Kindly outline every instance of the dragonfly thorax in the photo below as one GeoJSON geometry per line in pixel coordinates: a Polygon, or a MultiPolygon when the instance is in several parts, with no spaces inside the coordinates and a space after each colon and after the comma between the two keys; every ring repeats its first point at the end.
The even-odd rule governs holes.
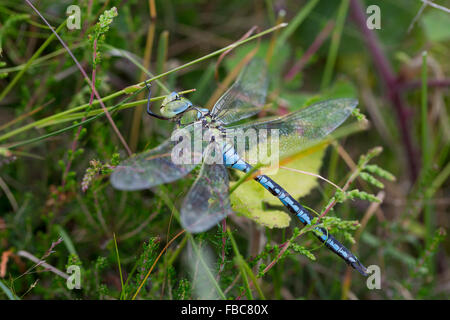
{"type": "Polygon", "coordinates": [[[161,105],[160,111],[161,115],[162,115],[168,118],[173,118],[183,113],[187,110],[192,107],[192,103],[186,98],[182,97],[176,92],[172,92],[170,95],[166,96],[161,105]]]}
{"type": "MultiPolygon", "coordinates": [[[[172,92],[170,95],[166,96],[161,105],[160,112],[164,117],[173,119],[174,120],[179,120],[179,123],[183,125],[189,124],[199,120],[203,120],[209,116],[209,110],[204,108],[196,107],[193,106],[192,102],[185,98],[180,96],[177,92],[172,92]]],[[[208,123],[212,121],[210,117],[209,118],[208,123]]]]}

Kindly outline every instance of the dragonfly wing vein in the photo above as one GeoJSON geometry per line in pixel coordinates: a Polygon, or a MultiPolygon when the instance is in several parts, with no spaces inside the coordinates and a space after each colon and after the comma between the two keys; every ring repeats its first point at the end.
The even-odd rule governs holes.
{"type": "Polygon", "coordinates": [[[258,58],[254,58],[243,69],[235,83],[221,96],[214,106],[211,114],[213,118],[217,119],[226,124],[232,123],[249,117],[258,113],[263,107],[265,102],[268,85],[267,68],[264,61],[258,58]]]}
{"type": "MultiPolygon", "coordinates": [[[[173,149],[179,141],[174,141],[168,139],[156,148],[138,154],[123,161],[117,166],[111,176],[111,182],[114,188],[121,190],[140,190],[175,181],[185,176],[195,168],[198,164],[194,161],[195,153],[194,151],[191,156],[192,161],[186,161],[178,163],[173,161],[172,154],[173,149]]],[[[193,130],[193,126],[189,126],[188,130],[193,130]]]]}
{"type": "MultiPolygon", "coordinates": [[[[342,124],[346,120],[358,103],[356,99],[348,99],[346,98],[329,100],[317,103],[308,107],[278,118],[267,120],[260,120],[245,124],[226,127],[227,133],[235,133],[242,129],[244,133],[238,136],[245,138],[247,130],[255,130],[258,135],[260,130],[278,130],[279,142],[279,154],[280,158],[296,153],[316,142],[320,141],[342,124]]],[[[247,152],[256,146],[246,142],[244,148],[239,150],[241,156],[245,156],[242,152],[247,152]]]]}
{"type": "Polygon", "coordinates": [[[195,233],[206,231],[226,217],[232,211],[228,194],[228,188],[229,182],[227,169],[223,164],[212,161],[210,165],[206,160],[202,166],[200,173],[184,200],[181,209],[181,220],[183,227],[190,232],[195,233]]]}

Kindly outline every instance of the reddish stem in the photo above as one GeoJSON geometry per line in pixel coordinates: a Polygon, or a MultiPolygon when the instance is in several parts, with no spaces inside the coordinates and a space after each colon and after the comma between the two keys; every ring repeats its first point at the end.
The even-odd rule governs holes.
{"type": "MultiPolygon", "coordinates": [[[[93,62],[94,66],[92,72],[91,94],[89,102],[89,108],[91,107],[94,99],[95,82],[96,76],[96,59],[97,43],[97,39],[94,39],[93,48],[93,62]]],[[[82,128],[82,124],[78,128],[77,132],[73,141],[72,144],[71,151],[72,149],[72,156],[75,151],[77,146],[78,139],[81,133],[82,128]]],[[[73,156],[69,157],[68,161],[63,177],[62,186],[64,187],[66,182],[67,176],[71,166],[72,161],[72,157],[73,156]]],[[[82,119],[81,122],[84,122],[86,118],[86,114],[82,119]]]]}
{"type": "Polygon", "coordinates": [[[398,121],[407,158],[410,174],[412,181],[416,181],[418,174],[418,158],[416,150],[413,147],[412,141],[409,130],[410,129],[409,112],[399,92],[397,78],[392,69],[391,65],[382,51],[376,34],[371,30],[367,28],[366,21],[366,16],[359,0],[351,0],[350,6],[352,11],[353,18],[356,24],[359,28],[373,57],[373,60],[376,68],[379,72],[385,86],[387,93],[387,95],[396,113],[398,121]]]}
{"type": "MultiPolygon", "coordinates": [[[[48,27],[49,27],[74,61],[80,71],[87,82],[91,85],[91,81],[88,76],[84,69],[76,58],[73,54],[71,50],[45,18],[33,5],[29,0],[25,0],[28,5],[36,12],[48,27]]],[[[93,91],[101,106],[104,112],[114,131],[123,145],[129,155],[133,154],[132,153],[126,142],[115,124],[111,116],[103,102],[98,92],[93,87],[93,91]]]]}
{"type": "MultiPolygon", "coordinates": [[[[449,77],[444,79],[431,79],[427,82],[427,86],[429,87],[433,87],[440,88],[450,87],[450,81],[449,77]]],[[[414,80],[412,81],[400,83],[398,85],[398,90],[407,90],[420,88],[422,85],[422,81],[420,80],[414,80]]]]}
{"type": "Polygon", "coordinates": [[[330,34],[335,25],[334,21],[329,21],[321,31],[311,45],[300,59],[289,71],[285,76],[284,79],[288,81],[295,77],[304,67],[310,59],[312,55],[316,53],[323,44],[330,34]]]}

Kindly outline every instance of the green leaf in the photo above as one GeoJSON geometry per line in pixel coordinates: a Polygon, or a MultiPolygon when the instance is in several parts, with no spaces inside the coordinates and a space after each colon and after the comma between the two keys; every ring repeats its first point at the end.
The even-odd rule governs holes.
{"type": "Polygon", "coordinates": [[[20,298],[19,298],[4,284],[2,280],[0,280],[0,288],[6,295],[9,299],[10,300],[20,300],[20,298]]]}
{"type": "MultiPolygon", "coordinates": [[[[269,174],[267,175],[271,178],[286,190],[295,199],[308,195],[312,189],[318,185],[317,177],[280,168],[277,173],[273,175],[269,174]]],[[[315,174],[319,174],[320,169],[325,151],[325,147],[324,147],[315,152],[301,157],[286,164],[286,167],[303,171],[315,174]]],[[[279,205],[280,201],[261,186],[264,191],[263,200],[271,204],[279,205]]]]}
{"type": "Polygon", "coordinates": [[[290,217],[286,212],[275,210],[263,210],[262,204],[262,200],[265,190],[264,188],[254,181],[249,181],[240,185],[238,189],[230,195],[231,205],[234,211],[243,215],[251,219],[260,224],[270,228],[284,228],[290,225],[290,217]]]}
{"type": "Polygon", "coordinates": [[[450,39],[450,27],[449,29],[450,21],[450,16],[446,13],[439,10],[431,10],[424,14],[422,20],[425,32],[429,40],[434,41],[444,41],[450,39]]]}
{"type": "MultiPolygon", "coordinates": [[[[241,184],[230,196],[232,207],[234,211],[242,214],[262,225],[272,228],[284,228],[288,226],[290,221],[290,217],[286,212],[275,210],[263,210],[262,201],[275,205],[281,205],[279,199],[274,196],[257,182],[252,179],[241,184]]],[[[306,195],[318,184],[316,177],[280,168],[275,174],[265,173],[269,176],[289,192],[295,199],[306,195]]],[[[321,166],[325,148],[325,146],[317,151],[294,160],[285,165],[291,168],[317,174],[321,166]]]]}
{"type": "Polygon", "coordinates": [[[376,165],[367,165],[364,167],[364,171],[365,170],[372,173],[377,175],[380,177],[390,181],[395,181],[395,179],[396,179],[394,175],[386,170],[376,165]]]}
{"type": "Polygon", "coordinates": [[[343,79],[339,79],[335,82],[334,82],[332,86],[324,92],[321,96],[321,100],[341,98],[357,97],[358,95],[357,89],[353,83],[347,80],[343,79]]]}
{"type": "Polygon", "coordinates": [[[373,185],[377,187],[382,189],[384,188],[384,184],[373,176],[372,175],[365,172],[361,172],[359,176],[364,180],[373,185]]]}
{"type": "Polygon", "coordinates": [[[294,252],[301,254],[305,256],[311,260],[314,261],[316,261],[316,258],[309,250],[302,246],[295,243],[292,243],[290,247],[294,252]]]}

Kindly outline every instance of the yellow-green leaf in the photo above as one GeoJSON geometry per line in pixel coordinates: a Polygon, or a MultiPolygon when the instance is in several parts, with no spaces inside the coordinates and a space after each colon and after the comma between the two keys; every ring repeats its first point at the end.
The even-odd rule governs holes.
{"type": "Polygon", "coordinates": [[[245,216],[264,226],[271,228],[284,228],[290,225],[290,215],[280,210],[263,210],[262,205],[262,197],[264,196],[265,188],[252,181],[242,183],[235,192],[230,195],[230,199],[233,210],[237,213],[245,216]]]}
{"type": "MultiPolygon", "coordinates": [[[[281,186],[295,199],[308,195],[312,189],[316,187],[318,184],[317,178],[313,176],[292,171],[280,168],[275,175],[267,175],[281,186]]],[[[320,169],[325,151],[325,147],[315,152],[295,160],[285,165],[287,167],[315,174],[319,174],[320,169]]],[[[280,204],[279,200],[268,192],[264,192],[264,200],[272,204],[280,204]]]]}
{"type": "MultiPolygon", "coordinates": [[[[257,182],[252,179],[241,184],[231,195],[231,203],[234,211],[240,213],[261,224],[271,228],[275,227],[280,228],[288,227],[290,221],[290,217],[287,213],[277,210],[263,210],[262,203],[265,202],[274,205],[281,205],[279,199],[274,196],[257,182]]],[[[269,176],[288,192],[296,199],[306,195],[318,184],[317,177],[280,168],[276,173],[271,174],[271,169],[267,172],[261,171],[269,176]]],[[[317,146],[309,150],[305,150],[300,153],[289,162],[281,165],[294,169],[314,174],[318,174],[321,166],[326,146],[317,146]]]]}
{"type": "MultiPolygon", "coordinates": [[[[296,199],[307,195],[318,183],[316,177],[298,172],[294,172],[280,167],[275,174],[262,170],[263,173],[266,174],[276,182],[288,192],[296,199]]],[[[306,152],[296,159],[286,164],[282,165],[283,166],[302,171],[315,174],[318,174],[321,166],[325,150],[326,147],[321,147],[317,150],[309,154],[306,152]]],[[[252,184],[254,188],[264,191],[262,195],[264,201],[274,204],[280,204],[279,200],[261,186],[255,181],[248,181],[243,184],[252,184]]],[[[239,188],[235,191],[239,193],[239,188]]]]}

